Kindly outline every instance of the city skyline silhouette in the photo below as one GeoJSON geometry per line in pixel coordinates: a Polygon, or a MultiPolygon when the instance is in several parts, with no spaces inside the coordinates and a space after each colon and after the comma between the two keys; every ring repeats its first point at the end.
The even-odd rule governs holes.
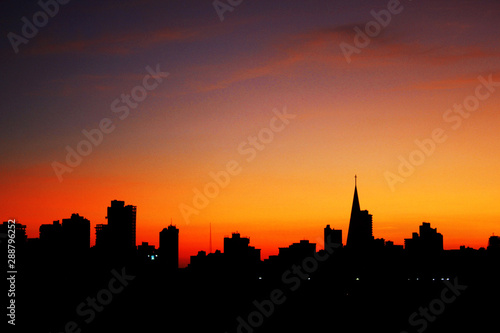
{"type": "MultiPolygon", "coordinates": [[[[143,240],[139,246],[130,247],[135,238],[135,227],[141,223],[136,218],[138,207],[113,199],[107,209],[108,224],[95,225],[95,234],[99,239],[96,246],[90,247],[90,221],[75,213],[69,219],[41,225],[39,238],[26,238],[26,225],[15,222],[16,255],[19,261],[17,269],[24,277],[17,282],[18,326],[43,328],[49,330],[107,331],[111,327],[146,329],[176,327],[199,329],[203,327],[236,332],[273,331],[278,327],[289,327],[297,332],[322,327],[329,321],[326,309],[341,314],[335,320],[339,329],[362,330],[377,324],[353,321],[358,314],[384,322],[383,326],[399,332],[409,327],[414,330],[442,331],[442,327],[462,327],[463,323],[457,324],[461,311],[474,311],[474,316],[487,320],[494,309],[470,304],[470,298],[483,300],[497,294],[490,288],[497,288],[500,275],[500,236],[490,236],[487,248],[475,249],[463,247],[455,250],[443,250],[443,236],[426,221],[401,245],[371,235],[372,216],[360,208],[357,181],[354,189],[347,245],[342,243],[342,230],[324,226],[324,248],[319,250],[317,243],[302,239],[286,247],[280,247],[277,255],[261,258],[261,250],[251,245],[250,238],[235,232],[224,238],[224,249],[208,253],[202,250],[191,256],[188,267],[179,268],[179,239],[183,238],[182,229],[172,224],[158,232],[159,249],[143,240]],[[372,307],[358,308],[360,303],[370,304],[375,300],[391,310],[396,319],[390,325],[383,321],[385,311],[373,311],[372,307]],[[75,283],[83,283],[85,288],[68,294],[63,291],[75,283]],[[51,307],[40,311],[39,302],[45,302],[50,293],[52,298],[51,307]],[[451,306],[460,299],[468,299],[464,310],[451,306]],[[186,302],[198,310],[184,312],[181,304],[186,302]],[[293,320],[289,318],[307,318],[320,313],[324,316],[313,320],[293,320]],[[331,304],[321,301],[327,294],[339,301],[331,304]],[[161,319],[164,312],[175,315],[166,324],[161,319]],[[437,322],[446,307],[454,310],[437,322]],[[416,307],[423,301],[431,302],[428,308],[416,307]],[[194,315],[198,319],[188,323],[182,321],[194,315]],[[141,313],[124,319],[123,313],[141,313]],[[154,301],[158,297],[169,301],[154,301]]],[[[466,327],[487,327],[489,320],[479,324],[467,320],[466,327]]],[[[13,221],[2,223],[0,232],[6,234],[13,221]]]]}
{"type": "Polygon", "coordinates": [[[2,250],[4,325],[11,331],[65,333],[108,332],[194,332],[249,333],[278,332],[363,332],[426,333],[496,331],[500,274],[500,145],[500,56],[499,1],[444,0],[268,1],[219,0],[203,1],[130,0],[126,1],[8,0],[1,3],[0,69],[2,86],[0,90],[0,246],[2,250]]]}
{"type": "MultiPolygon", "coordinates": [[[[147,239],[136,240],[136,214],[137,206],[131,205],[125,206],[125,202],[114,199],[107,209],[107,216],[108,224],[94,224],[94,237],[91,236],[91,222],[77,213],[73,213],[70,219],[62,219],[62,224],[57,220],[50,224],[42,224],[39,228],[39,237],[29,239],[26,235],[26,226],[17,221],[18,225],[23,226],[23,237],[34,242],[38,240],[46,247],[57,248],[61,246],[70,244],[71,249],[78,248],[80,252],[84,249],[90,248],[89,244],[94,240],[94,247],[100,251],[118,253],[135,252],[141,244],[150,248],[148,251],[160,253],[161,241],[163,236],[165,244],[175,242],[175,252],[170,244],[165,246],[171,248],[170,252],[174,251],[176,255],[167,260],[175,267],[186,267],[189,263],[179,266],[179,230],[170,220],[170,225],[159,231],[158,246],[154,246],[155,240],[147,239]],[[178,234],[173,238],[167,235],[172,231],[178,234]],[[88,230],[89,236],[82,235],[82,230],[88,230]],[[66,240],[69,234],[73,235],[70,242],[66,240]],[[130,222],[123,223],[124,219],[130,222]]],[[[387,240],[373,237],[373,216],[366,210],[361,210],[359,201],[357,175],[355,180],[353,197],[348,230],[345,246],[353,250],[365,251],[377,244],[382,246],[387,242],[394,244],[393,240],[387,240]]],[[[419,228],[420,234],[413,232],[405,238],[403,244],[395,244],[408,250],[423,247],[419,244],[423,242],[429,243],[432,236],[426,236],[433,232],[440,237],[435,245],[428,245],[436,250],[430,250],[438,253],[444,249],[443,235],[431,228],[429,222],[422,222],[419,228]]],[[[327,232],[335,238],[336,242],[343,245],[342,230],[335,226],[327,232]]],[[[498,238],[493,231],[489,238],[484,241],[485,246],[479,247],[485,249],[493,241],[498,238]]],[[[240,235],[237,225],[234,230],[230,232],[234,235],[240,235]]],[[[226,242],[229,238],[225,235],[223,246],[226,249],[226,242]]],[[[195,253],[187,253],[185,257],[192,258],[195,253]]],[[[449,248],[449,250],[465,248],[465,245],[460,245],[459,248],[449,248]]],[[[329,223],[324,230],[325,236],[330,225],[329,223]]],[[[209,244],[211,241],[211,230],[209,230],[209,244]]],[[[197,251],[206,252],[205,247],[197,251]]],[[[467,238],[460,241],[467,244],[467,238]]],[[[276,254],[269,254],[269,258],[276,254]]]]}

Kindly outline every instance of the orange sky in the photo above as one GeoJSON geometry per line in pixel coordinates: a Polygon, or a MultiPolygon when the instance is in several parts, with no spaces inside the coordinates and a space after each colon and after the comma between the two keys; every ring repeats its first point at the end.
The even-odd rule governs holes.
{"type": "MultiPolygon", "coordinates": [[[[478,76],[500,83],[498,2],[438,1],[403,2],[404,10],[348,63],[339,46],[342,42],[354,45],[355,29],[374,19],[369,12],[387,9],[387,1],[359,1],[344,5],[316,1],[307,5],[295,0],[285,6],[258,1],[240,5],[221,22],[209,2],[197,8],[153,1],[135,8],[133,0],[118,16],[113,6],[71,5],[15,55],[7,39],[1,47],[2,71],[8,84],[2,91],[1,147],[0,182],[0,219],[15,218],[28,226],[28,237],[37,237],[40,224],[69,217],[76,212],[91,220],[93,244],[95,224],[105,223],[106,208],[114,198],[137,206],[137,241],[158,245],[158,232],[172,221],[180,230],[180,263],[186,265],[190,255],[209,248],[209,223],[212,222],[213,249],[222,249],[223,238],[236,231],[251,238],[251,245],[261,249],[263,258],[301,239],[310,239],[320,247],[325,224],[341,229],[346,240],[355,177],[357,173],[361,208],[373,214],[374,236],[401,244],[425,220],[443,234],[445,248],[486,246],[489,235],[500,233],[499,176],[500,84],[484,86],[478,76]],[[85,138],[81,131],[96,129],[105,117],[116,127],[69,173],[63,173],[61,183],[52,168],[54,161],[65,164],[66,146],[74,148],[85,138]],[[206,206],[185,220],[179,205],[193,206],[194,189],[202,190],[212,179],[209,174],[224,171],[231,160],[238,164],[239,170],[206,206]],[[142,85],[149,66],[169,73],[122,121],[111,107],[114,100],[142,85]],[[442,130],[441,139],[427,156],[417,152],[416,140],[427,142],[437,128],[442,130]],[[411,174],[403,176],[397,173],[401,158],[425,156],[411,174]],[[475,101],[479,104],[464,117],[448,109],[475,101]],[[272,118],[285,109],[294,117],[282,126],[272,118]],[[266,142],[257,150],[249,142],[260,133],[266,142]],[[402,178],[391,186],[387,180],[387,172],[402,178]],[[82,11],[94,20],[79,18],[82,11]],[[268,130],[279,124],[280,131],[268,130]]],[[[24,9],[16,8],[7,23],[10,30],[19,32],[24,9]]]]}

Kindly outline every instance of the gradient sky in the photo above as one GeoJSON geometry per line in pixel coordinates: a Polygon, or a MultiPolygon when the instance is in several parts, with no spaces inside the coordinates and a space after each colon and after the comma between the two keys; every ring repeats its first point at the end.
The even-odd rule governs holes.
{"type": "Polygon", "coordinates": [[[401,1],[402,11],[347,63],[339,45],[354,44],[355,26],[364,31],[366,22],[374,20],[370,12],[387,9],[388,1],[243,1],[220,20],[211,1],[70,1],[15,53],[7,34],[21,34],[24,16],[31,22],[40,8],[36,1],[5,1],[1,4],[0,155],[0,220],[14,218],[27,225],[28,237],[38,237],[38,226],[78,213],[91,220],[93,245],[95,224],[105,223],[106,208],[114,198],[137,206],[137,242],[147,241],[158,246],[158,232],[172,221],[180,230],[180,262],[186,266],[190,255],[209,248],[209,222],[212,226],[213,249],[222,249],[223,238],[235,231],[251,238],[250,244],[262,249],[263,258],[303,238],[322,245],[322,232],[326,224],[343,231],[345,243],[354,186],[353,174],[357,174],[361,208],[373,214],[374,236],[401,244],[425,220],[444,234],[444,248],[484,247],[492,233],[500,234],[500,131],[500,86],[494,88],[489,94],[468,117],[446,121],[446,111],[474,96],[480,76],[500,82],[500,3],[496,1],[401,1]],[[65,163],[67,145],[74,149],[84,137],[82,131],[97,128],[103,118],[110,118],[115,128],[60,182],[51,165],[55,161],[65,163]],[[209,173],[224,170],[231,159],[239,163],[241,171],[187,223],[178,207],[183,204],[193,207],[194,192],[212,181],[209,173]],[[111,109],[112,102],[141,84],[149,66],[170,73],[123,121],[111,109]],[[446,136],[404,182],[389,186],[385,173],[398,174],[399,157],[408,158],[418,147],[414,140],[427,140],[438,127],[446,136]],[[276,109],[296,115],[250,162],[237,148],[269,125],[276,109]]]}

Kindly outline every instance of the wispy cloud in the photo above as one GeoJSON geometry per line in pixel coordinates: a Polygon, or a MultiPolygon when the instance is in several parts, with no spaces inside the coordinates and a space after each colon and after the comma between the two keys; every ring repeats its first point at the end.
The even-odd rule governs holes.
{"type": "MultiPolygon", "coordinates": [[[[202,66],[191,70],[201,73],[218,73],[216,80],[199,80],[191,82],[190,87],[198,92],[204,92],[227,88],[231,85],[248,80],[280,74],[303,62],[315,61],[329,57],[329,61],[335,59],[340,62],[342,54],[334,55],[326,50],[347,35],[351,25],[346,26],[345,25],[323,29],[317,31],[285,36],[285,39],[270,40],[253,62],[259,65],[248,66],[248,59],[238,59],[232,64],[222,64],[207,66],[202,66]],[[222,78],[220,73],[224,73],[222,78]]],[[[202,77],[212,77],[212,75],[202,75],[202,77]]]]}
{"type": "Polygon", "coordinates": [[[64,77],[47,80],[38,90],[27,92],[25,94],[32,96],[72,97],[86,95],[91,95],[97,92],[102,92],[108,94],[113,94],[120,90],[122,86],[135,84],[144,78],[144,73],[139,73],[125,72],[127,73],[111,74],[83,74],[69,75],[64,77]]]}
{"type": "Polygon", "coordinates": [[[428,80],[424,82],[415,83],[401,87],[395,90],[443,90],[458,89],[471,86],[472,85],[476,86],[478,81],[478,76],[482,74],[483,76],[487,76],[490,74],[492,74],[494,78],[500,77],[500,70],[497,69],[487,73],[483,73],[467,74],[451,77],[443,78],[445,79],[428,80]]]}
{"type": "MultiPolygon", "coordinates": [[[[426,68],[448,65],[452,66],[470,61],[479,61],[500,56],[500,50],[486,49],[484,45],[453,44],[444,46],[431,40],[412,40],[395,29],[382,33],[370,43],[370,45],[359,54],[354,54],[352,64],[347,64],[339,46],[341,42],[352,43],[355,35],[354,26],[364,27],[363,23],[346,24],[321,28],[285,36],[278,41],[270,41],[268,46],[262,49],[258,58],[262,60],[258,66],[249,67],[240,65],[242,60],[238,59],[239,64],[223,64],[224,68],[233,68],[233,70],[222,69],[222,65],[215,65],[211,67],[201,68],[202,71],[219,73],[224,72],[224,78],[219,76],[215,82],[208,80],[194,82],[191,87],[200,92],[223,89],[233,84],[247,80],[282,73],[294,66],[303,63],[314,63],[333,70],[356,70],[379,69],[385,67],[406,67],[410,63],[414,66],[426,68]]],[[[439,82],[429,82],[427,86],[423,83],[415,89],[442,89],[462,84],[454,78],[444,78],[439,82]]],[[[466,27],[466,23],[459,25],[466,27]]]]}
{"type": "Polygon", "coordinates": [[[128,55],[156,45],[179,41],[187,41],[192,40],[201,35],[200,31],[181,29],[178,30],[169,28],[159,30],[141,33],[135,32],[121,33],[106,33],[94,38],[83,38],[66,41],[57,41],[47,37],[39,42],[31,51],[34,55],[56,54],[67,53],[84,53],[114,55],[128,55]]]}

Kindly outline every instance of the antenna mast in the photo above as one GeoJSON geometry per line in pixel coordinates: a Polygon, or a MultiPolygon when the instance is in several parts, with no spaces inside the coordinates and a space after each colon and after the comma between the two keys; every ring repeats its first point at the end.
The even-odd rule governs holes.
{"type": "Polygon", "coordinates": [[[210,223],[210,229],[209,244],[209,253],[212,253],[212,240],[211,225],[211,221],[210,223]]]}

